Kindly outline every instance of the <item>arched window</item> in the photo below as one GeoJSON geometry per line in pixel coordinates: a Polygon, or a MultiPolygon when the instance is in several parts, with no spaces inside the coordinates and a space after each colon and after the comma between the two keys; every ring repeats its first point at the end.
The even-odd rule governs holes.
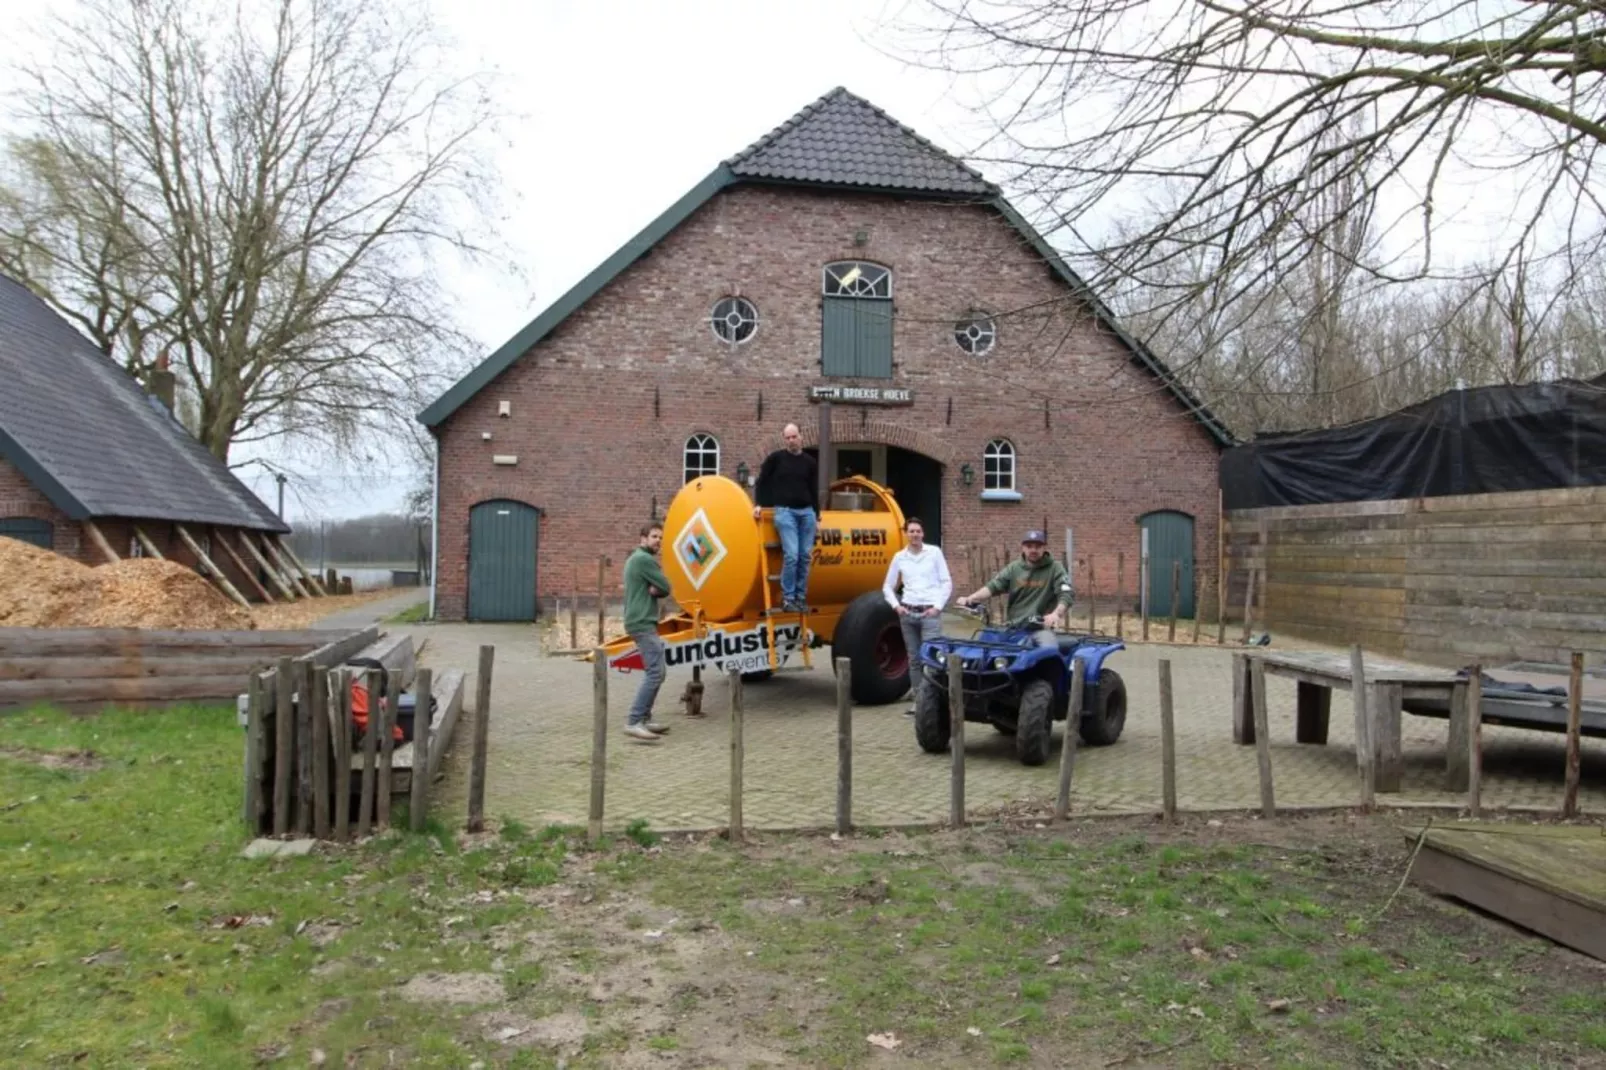
{"type": "Polygon", "coordinates": [[[683,461],[684,483],[703,476],[718,474],[719,470],[720,450],[719,443],[714,436],[704,433],[697,433],[688,438],[684,448],[683,461]]]}
{"type": "Polygon", "coordinates": [[[984,454],[984,491],[1016,491],[1016,451],[1011,442],[1006,439],[999,438],[991,441],[987,444],[984,454]]]}
{"type": "Polygon", "coordinates": [[[822,371],[825,376],[887,378],[892,376],[893,329],[892,278],[889,268],[865,261],[843,261],[825,265],[822,278],[822,371]]]}

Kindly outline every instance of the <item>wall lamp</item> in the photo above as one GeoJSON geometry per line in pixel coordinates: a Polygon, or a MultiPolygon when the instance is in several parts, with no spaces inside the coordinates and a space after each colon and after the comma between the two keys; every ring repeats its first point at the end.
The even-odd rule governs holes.
{"type": "Polygon", "coordinates": [[[965,486],[969,486],[973,485],[975,477],[974,469],[968,461],[961,465],[960,472],[962,481],[965,486]]]}

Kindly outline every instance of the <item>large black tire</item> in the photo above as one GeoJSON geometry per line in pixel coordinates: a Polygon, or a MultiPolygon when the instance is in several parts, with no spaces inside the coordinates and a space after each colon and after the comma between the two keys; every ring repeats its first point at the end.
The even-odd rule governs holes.
{"type": "Polygon", "coordinates": [[[1116,743],[1123,731],[1127,708],[1127,697],[1124,682],[1118,673],[1111,669],[1102,669],[1099,676],[1095,704],[1081,719],[1080,733],[1082,740],[1090,746],[1106,746],[1116,743]]]}
{"type": "Polygon", "coordinates": [[[832,640],[832,658],[845,657],[850,658],[851,693],[854,703],[862,705],[882,705],[894,702],[910,690],[910,659],[905,649],[898,615],[878,590],[862,594],[849,603],[839,619],[832,640]]]}
{"type": "Polygon", "coordinates": [[[1030,767],[1045,764],[1051,751],[1052,713],[1054,690],[1050,683],[1041,679],[1035,679],[1026,683],[1022,688],[1017,721],[1016,748],[1020,762],[1030,767]]]}
{"type": "Polygon", "coordinates": [[[769,680],[773,675],[773,670],[765,669],[741,673],[741,678],[744,683],[756,683],[769,680]]]}
{"type": "Polygon", "coordinates": [[[928,681],[921,694],[914,717],[916,738],[922,750],[933,754],[946,752],[949,748],[951,733],[950,709],[946,693],[928,681]]]}

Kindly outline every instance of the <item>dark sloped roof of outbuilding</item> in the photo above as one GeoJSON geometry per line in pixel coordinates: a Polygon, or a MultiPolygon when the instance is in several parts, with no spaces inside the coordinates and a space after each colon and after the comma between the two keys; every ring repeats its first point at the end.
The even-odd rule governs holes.
{"type": "Polygon", "coordinates": [[[0,454],[69,518],[119,517],[217,525],[273,532],[291,530],[128,374],[21,283],[0,274],[0,454]]]}
{"type": "Polygon", "coordinates": [[[1235,444],[1231,432],[1146,345],[1127,332],[1110,310],[1040,234],[1006,200],[999,189],[973,169],[843,87],[833,89],[737,155],[731,157],[419,414],[420,423],[435,429],[704,204],[727,187],[746,184],[781,184],[977,202],[995,208],[1070,289],[1091,306],[1102,325],[1123,342],[1133,362],[1158,379],[1220,447],[1235,444]]]}

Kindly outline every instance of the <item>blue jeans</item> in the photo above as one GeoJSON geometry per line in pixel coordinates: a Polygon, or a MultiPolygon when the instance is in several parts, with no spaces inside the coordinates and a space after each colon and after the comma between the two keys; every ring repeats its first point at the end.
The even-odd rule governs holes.
{"type": "Polygon", "coordinates": [[[939,639],[942,634],[942,619],[940,615],[928,617],[911,614],[900,617],[900,626],[910,664],[911,705],[918,707],[922,691],[927,684],[924,670],[919,663],[920,648],[925,642],[939,639]]]}
{"type": "Polygon", "coordinates": [[[816,516],[812,509],[781,507],[773,508],[773,521],[780,539],[783,555],[781,583],[784,602],[805,602],[807,594],[807,583],[816,531],[816,516]]]}
{"type": "Polygon", "coordinates": [[[650,720],[653,705],[666,676],[666,671],[663,642],[656,631],[630,634],[642,656],[645,667],[645,674],[628,714],[628,725],[643,724],[650,720]]]}

